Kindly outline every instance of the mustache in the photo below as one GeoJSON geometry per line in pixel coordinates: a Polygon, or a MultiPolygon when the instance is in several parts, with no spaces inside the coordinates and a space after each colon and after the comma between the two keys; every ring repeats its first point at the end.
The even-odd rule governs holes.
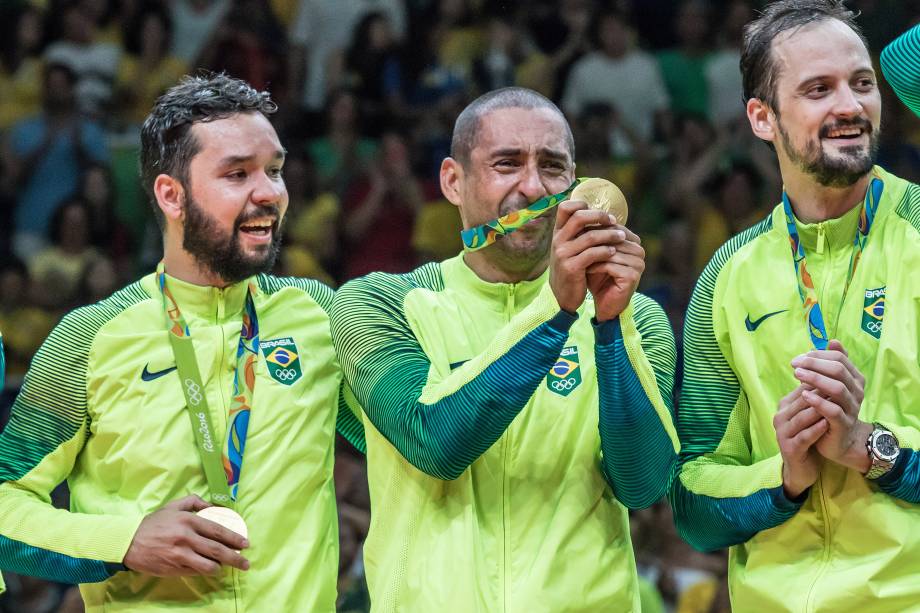
{"type": "Polygon", "coordinates": [[[851,120],[844,120],[838,121],[832,124],[822,126],[822,127],[818,135],[823,138],[827,137],[831,131],[845,128],[856,127],[863,129],[866,133],[871,134],[873,131],[873,126],[869,120],[862,118],[855,118],[851,120]]]}
{"type": "Polygon", "coordinates": [[[267,205],[260,208],[249,212],[244,211],[237,219],[235,225],[237,229],[253,220],[271,217],[273,225],[277,227],[280,217],[280,207],[276,205],[267,205]]]}

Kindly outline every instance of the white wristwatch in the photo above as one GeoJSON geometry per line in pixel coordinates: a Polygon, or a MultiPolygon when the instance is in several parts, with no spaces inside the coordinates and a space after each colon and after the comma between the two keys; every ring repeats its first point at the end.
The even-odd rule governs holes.
{"type": "Polygon", "coordinates": [[[873,430],[867,439],[866,444],[867,452],[872,465],[866,475],[866,479],[875,480],[888,473],[894,465],[900,452],[899,442],[893,433],[876,422],[873,430]]]}

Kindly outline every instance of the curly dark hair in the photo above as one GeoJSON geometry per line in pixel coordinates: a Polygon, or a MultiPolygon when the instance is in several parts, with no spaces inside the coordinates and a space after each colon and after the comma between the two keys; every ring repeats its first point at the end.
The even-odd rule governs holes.
{"type": "Polygon", "coordinates": [[[176,85],[168,90],[159,98],[142,126],[141,137],[140,170],[143,186],[149,198],[161,230],[165,225],[165,219],[156,202],[153,187],[156,177],[162,173],[176,178],[188,190],[188,174],[189,164],[201,147],[190,128],[196,123],[223,119],[241,113],[262,113],[266,118],[278,109],[268,92],[258,91],[245,82],[222,73],[208,75],[186,76],[176,85]]]}
{"type": "Polygon", "coordinates": [[[779,113],[776,96],[776,84],[779,72],[772,50],[772,43],[780,34],[789,30],[796,30],[812,23],[832,19],[841,21],[856,33],[868,50],[868,43],[856,21],[857,13],[845,7],[843,0],[778,0],[767,5],[758,18],[748,23],[744,28],[740,66],[743,82],[743,105],[753,98],[764,101],[775,113],[779,113]]]}

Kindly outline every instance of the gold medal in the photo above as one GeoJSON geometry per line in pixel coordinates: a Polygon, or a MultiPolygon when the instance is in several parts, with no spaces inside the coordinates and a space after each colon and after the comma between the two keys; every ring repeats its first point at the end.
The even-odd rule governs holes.
{"type": "Polygon", "coordinates": [[[577,185],[571,193],[570,200],[584,201],[592,209],[603,210],[615,216],[617,224],[625,225],[628,215],[628,207],[625,197],[620,189],[610,181],[600,178],[588,178],[577,185]]]}
{"type": "Polygon", "coordinates": [[[198,516],[218,524],[248,539],[248,530],[245,522],[241,516],[233,510],[225,507],[217,506],[212,506],[197,512],[198,516]]]}

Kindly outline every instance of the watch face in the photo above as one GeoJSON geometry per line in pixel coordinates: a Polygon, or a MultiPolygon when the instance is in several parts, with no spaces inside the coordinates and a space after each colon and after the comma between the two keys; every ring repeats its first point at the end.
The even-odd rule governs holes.
{"type": "Polygon", "coordinates": [[[890,433],[886,432],[882,432],[875,438],[874,447],[880,457],[884,459],[891,459],[895,457],[899,450],[898,444],[896,438],[890,433]]]}

